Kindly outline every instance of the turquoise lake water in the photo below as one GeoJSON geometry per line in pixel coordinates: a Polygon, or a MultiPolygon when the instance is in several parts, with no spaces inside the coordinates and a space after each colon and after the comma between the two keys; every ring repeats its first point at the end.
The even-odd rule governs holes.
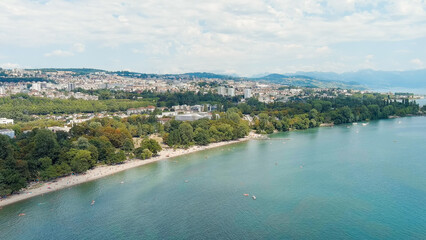
{"type": "Polygon", "coordinates": [[[426,239],[426,116],[375,121],[365,126],[361,124],[312,129],[272,135],[270,140],[254,140],[171,159],[136,168],[95,181],[30,199],[3,208],[0,212],[0,239],[7,239],[426,239]],[[89,206],[93,199],[97,200],[94,206],[89,206]],[[244,197],[243,193],[249,193],[251,197],[244,197]],[[251,195],[256,195],[257,200],[252,200],[251,195]],[[18,217],[18,213],[25,213],[25,216],[18,217]]]}

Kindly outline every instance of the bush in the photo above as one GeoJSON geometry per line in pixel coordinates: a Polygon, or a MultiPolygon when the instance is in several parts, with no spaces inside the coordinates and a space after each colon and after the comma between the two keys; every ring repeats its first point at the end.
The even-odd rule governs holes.
{"type": "Polygon", "coordinates": [[[140,155],[139,154],[139,158],[143,160],[148,159],[152,157],[152,152],[148,149],[144,149],[140,155]]]}

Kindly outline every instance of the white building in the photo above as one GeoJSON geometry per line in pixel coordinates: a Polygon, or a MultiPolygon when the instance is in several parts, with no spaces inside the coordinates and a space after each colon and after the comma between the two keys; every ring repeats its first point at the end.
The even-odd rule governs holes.
{"type": "Polygon", "coordinates": [[[6,91],[4,87],[0,87],[0,95],[5,95],[6,93],[6,91]]]}
{"type": "Polygon", "coordinates": [[[192,113],[188,114],[180,114],[175,117],[175,120],[180,121],[194,121],[205,118],[210,119],[211,119],[211,115],[209,114],[195,113],[192,113]]]}
{"type": "Polygon", "coordinates": [[[219,86],[218,89],[218,94],[220,95],[224,95],[222,96],[226,95],[226,88],[223,86],[219,86]]]}
{"type": "Polygon", "coordinates": [[[38,91],[41,91],[41,84],[39,83],[33,83],[31,89],[38,91]]]}
{"type": "Polygon", "coordinates": [[[228,91],[228,96],[234,97],[235,95],[235,89],[233,88],[229,88],[227,89],[228,91]]]}
{"type": "Polygon", "coordinates": [[[14,124],[14,120],[12,119],[0,118],[0,124],[6,124],[4,125],[9,124],[14,124]]]}
{"type": "Polygon", "coordinates": [[[252,93],[251,89],[244,89],[244,98],[247,99],[252,97],[252,93]]]}
{"type": "Polygon", "coordinates": [[[49,127],[46,129],[52,130],[50,131],[57,133],[55,132],[61,131],[65,132],[69,132],[71,128],[66,126],[64,127],[55,126],[53,127],[49,127]]]}

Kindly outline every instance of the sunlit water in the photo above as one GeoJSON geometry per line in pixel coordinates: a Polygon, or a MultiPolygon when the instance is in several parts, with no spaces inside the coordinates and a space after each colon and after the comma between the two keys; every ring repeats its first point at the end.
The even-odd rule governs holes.
{"type": "Polygon", "coordinates": [[[5,207],[0,212],[0,239],[426,239],[426,117],[413,117],[372,122],[367,125],[347,125],[330,128],[322,128],[271,135],[271,140],[246,142],[167,160],[130,170],[92,182],[37,197],[5,207]],[[94,207],[90,204],[92,200],[96,201],[94,207]],[[256,196],[257,200],[251,199],[252,194],[256,196]],[[249,192],[249,198],[242,195],[249,192]],[[27,215],[19,217],[19,212],[27,215]]]}

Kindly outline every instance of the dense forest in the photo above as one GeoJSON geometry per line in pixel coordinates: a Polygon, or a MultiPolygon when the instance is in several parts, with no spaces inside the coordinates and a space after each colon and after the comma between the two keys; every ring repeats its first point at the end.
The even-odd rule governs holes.
{"type": "MultiPolygon", "coordinates": [[[[251,129],[259,133],[271,133],[275,131],[288,131],[294,129],[304,129],[316,127],[323,123],[339,124],[388,118],[392,116],[403,116],[419,114],[419,105],[408,100],[396,101],[387,96],[379,94],[357,94],[350,96],[340,96],[333,98],[308,98],[284,103],[280,102],[265,104],[253,98],[247,100],[243,103],[238,103],[238,98],[226,98],[215,94],[175,93],[165,93],[159,94],[150,92],[136,93],[110,92],[113,97],[97,101],[46,99],[18,95],[0,99],[0,112],[5,116],[9,114],[20,114],[24,116],[31,114],[64,113],[108,111],[123,111],[132,107],[145,106],[150,103],[160,106],[166,105],[215,103],[220,106],[219,111],[212,112],[212,119],[202,119],[190,122],[171,120],[162,125],[155,116],[161,111],[157,110],[148,115],[135,115],[125,118],[109,118],[95,119],[73,126],[69,132],[54,132],[41,128],[35,128],[31,131],[24,133],[16,126],[16,138],[12,139],[6,136],[0,135],[0,196],[7,195],[24,187],[30,181],[51,179],[75,173],[82,173],[99,164],[118,164],[128,158],[148,159],[161,151],[161,143],[148,137],[155,134],[161,142],[171,147],[187,147],[193,145],[206,145],[213,142],[227,141],[245,137],[251,129]],[[135,100],[133,96],[141,97],[145,100],[135,100]],[[117,99],[121,94],[124,99],[117,99]]],[[[425,106],[421,110],[426,111],[425,106]]],[[[51,124],[57,124],[54,120],[51,124]]]]}
{"type": "Polygon", "coordinates": [[[163,125],[158,122],[154,114],[148,116],[136,115],[124,119],[114,118],[108,118],[96,119],[73,126],[69,133],[59,131],[55,133],[46,129],[38,129],[25,133],[18,133],[17,137],[13,139],[0,134],[0,196],[8,195],[26,186],[27,182],[52,179],[74,173],[82,173],[99,164],[118,164],[129,158],[147,159],[158,154],[162,149],[160,143],[147,137],[153,133],[163,137],[163,142],[172,147],[187,147],[193,145],[206,145],[212,142],[232,140],[244,137],[249,133],[249,124],[241,119],[242,114],[236,109],[231,109],[212,120],[204,119],[192,122],[182,122],[173,120],[163,125]]]}
{"type": "Polygon", "coordinates": [[[95,100],[65,99],[54,99],[33,97],[23,94],[19,94],[7,97],[0,98],[0,117],[12,118],[18,121],[30,120],[25,116],[30,115],[63,114],[82,113],[89,113],[106,111],[110,112],[125,111],[130,108],[143,107],[153,103],[143,100],[129,100],[125,99],[95,100]]]}
{"type": "Polygon", "coordinates": [[[136,92],[117,91],[105,90],[85,90],[80,88],[75,90],[76,91],[98,96],[101,100],[114,99],[138,99],[142,98],[144,99],[155,100],[158,107],[171,107],[175,105],[182,105],[184,104],[189,105],[202,104],[206,103],[223,105],[225,109],[232,107],[242,100],[242,96],[227,97],[210,92],[203,94],[200,92],[197,93],[189,91],[185,92],[180,92],[170,93],[172,92],[159,93],[150,91],[136,92]]]}
{"type": "Polygon", "coordinates": [[[55,81],[43,78],[31,77],[6,77],[0,76],[0,83],[10,83],[27,82],[48,82],[55,83],[55,81]]]}
{"type": "Polygon", "coordinates": [[[381,94],[359,94],[351,96],[342,96],[334,98],[312,98],[302,102],[273,103],[265,105],[254,99],[252,99],[237,106],[243,114],[250,114],[255,117],[253,128],[260,133],[271,133],[275,130],[282,131],[287,131],[290,129],[305,129],[319,126],[324,123],[340,124],[389,118],[391,116],[403,116],[419,114],[419,105],[406,99],[401,102],[389,99],[381,94]]]}

